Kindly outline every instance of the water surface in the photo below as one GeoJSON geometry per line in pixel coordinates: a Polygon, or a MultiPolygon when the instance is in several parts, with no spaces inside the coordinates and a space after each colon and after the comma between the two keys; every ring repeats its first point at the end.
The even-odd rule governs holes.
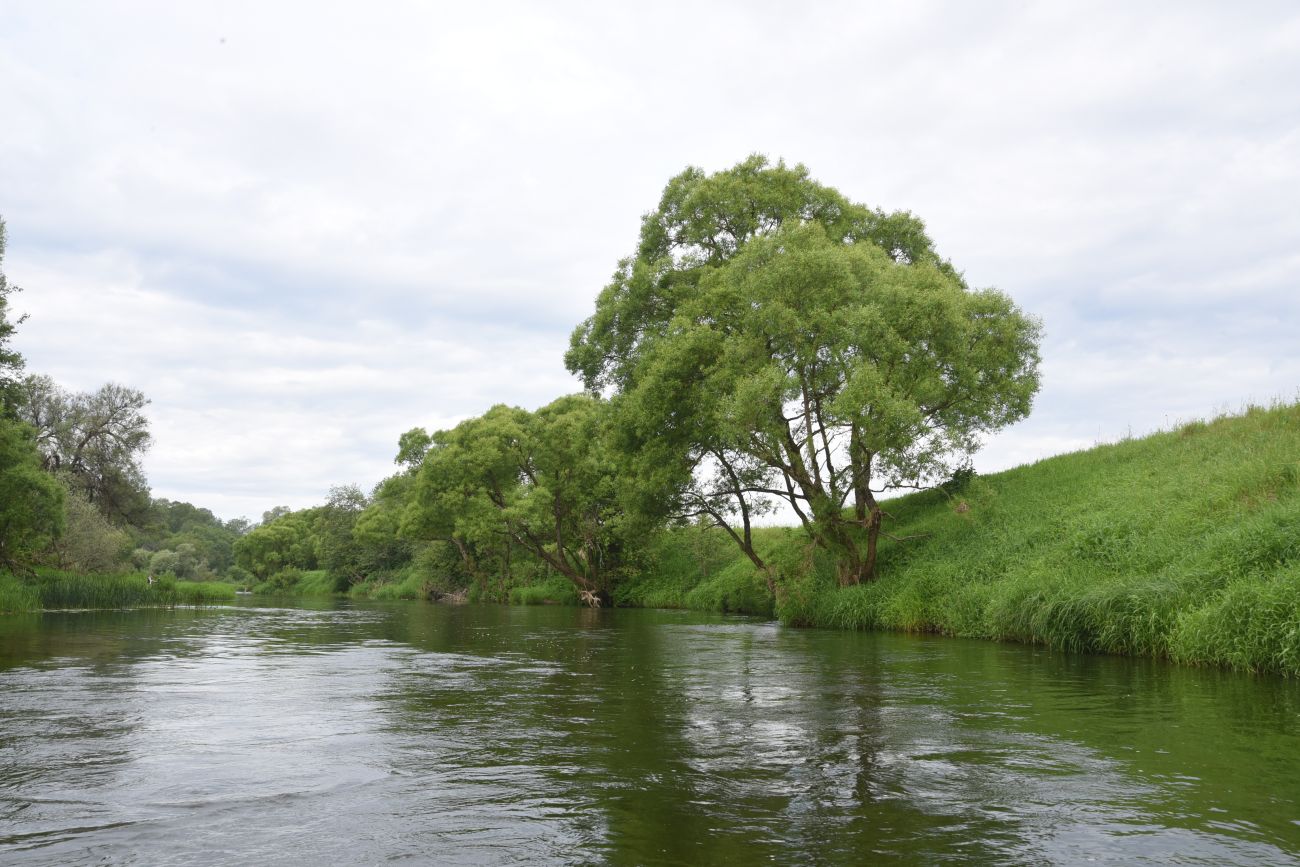
{"type": "Polygon", "coordinates": [[[1066,655],[1020,646],[936,638],[787,629],[769,623],[680,612],[330,603],[332,607],[62,613],[0,619],[0,862],[8,864],[277,864],[332,863],[544,864],[1181,863],[1262,865],[1300,863],[1300,684],[1279,679],[1177,668],[1156,662],[1066,655]]]}

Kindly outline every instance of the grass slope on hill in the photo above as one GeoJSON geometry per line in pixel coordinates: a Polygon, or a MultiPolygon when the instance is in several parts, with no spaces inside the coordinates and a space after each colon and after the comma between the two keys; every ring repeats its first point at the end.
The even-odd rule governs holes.
{"type": "MultiPolygon", "coordinates": [[[[789,579],[774,612],[788,623],[839,628],[908,630],[1035,643],[1068,650],[1151,656],[1251,670],[1300,674],[1300,405],[1286,405],[1182,426],[1177,430],[1061,456],[974,480],[961,492],[927,491],[889,501],[886,531],[897,537],[923,537],[883,546],[879,580],[869,585],[836,588],[829,565],[796,531],[770,528],[761,542],[789,579]]],[[[661,551],[655,574],[629,584],[623,602],[762,611],[747,595],[762,594],[762,582],[741,556],[731,555],[707,571],[692,564],[695,530],[675,537],[676,552],[661,551]]]]}

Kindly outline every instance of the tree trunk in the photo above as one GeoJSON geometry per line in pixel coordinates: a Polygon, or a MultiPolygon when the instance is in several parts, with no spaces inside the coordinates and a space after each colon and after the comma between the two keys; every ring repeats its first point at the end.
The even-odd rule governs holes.
{"type": "Polygon", "coordinates": [[[472,580],[477,576],[477,565],[474,558],[467,545],[461,540],[452,536],[449,540],[454,544],[460,555],[468,577],[472,580]]]}
{"type": "Polygon", "coordinates": [[[498,590],[498,601],[505,602],[508,598],[507,588],[511,574],[511,560],[512,546],[510,541],[507,537],[504,542],[501,560],[501,565],[498,590]]]}
{"type": "Polygon", "coordinates": [[[875,578],[878,539],[883,516],[882,512],[878,504],[873,503],[868,519],[867,528],[867,555],[861,571],[859,580],[863,582],[872,582],[875,578]]]}
{"type": "Polygon", "coordinates": [[[837,564],[837,582],[840,587],[872,582],[876,576],[877,549],[883,514],[878,504],[873,501],[869,505],[863,525],[866,532],[866,550],[864,555],[860,542],[842,528],[830,533],[831,549],[839,552],[839,560],[837,564]]]}

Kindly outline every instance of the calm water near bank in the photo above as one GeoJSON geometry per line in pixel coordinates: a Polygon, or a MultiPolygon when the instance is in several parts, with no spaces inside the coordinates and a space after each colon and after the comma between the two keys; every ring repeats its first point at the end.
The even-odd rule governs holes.
{"type": "Polygon", "coordinates": [[[1020,646],[936,638],[791,629],[751,620],[666,611],[326,603],[323,609],[265,607],[65,613],[0,618],[0,864],[54,864],[551,863],[1109,863],[1300,864],[1300,683],[1170,666],[1152,661],[1073,656],[1020,646]]]}

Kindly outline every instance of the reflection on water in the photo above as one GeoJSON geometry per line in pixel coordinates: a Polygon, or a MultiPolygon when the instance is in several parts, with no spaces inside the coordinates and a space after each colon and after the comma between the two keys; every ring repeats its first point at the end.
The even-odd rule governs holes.
{"type": "Polygon", "coordinates": [[[375,863],[400,859],[437,863],[1122,863],[1291,864],[1300,862],[1300,685],[1288,681],[1173,668],[1155,662],[1069,656],[1022,647],[931,638],[790,630],[766,623],[685,613],[397,604],[316,609],[260,608],[60,614],[0,619],[0,862],[23,864],[375,863]]]}

